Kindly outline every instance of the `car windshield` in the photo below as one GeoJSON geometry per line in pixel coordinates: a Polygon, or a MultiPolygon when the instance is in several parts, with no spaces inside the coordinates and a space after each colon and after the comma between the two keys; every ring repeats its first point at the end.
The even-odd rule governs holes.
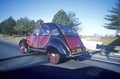
{"type": "Polygon", "coordinates": [[[76,33],[74,29],[71,27],[66,26],[62,25],[61,28],[62,29],[64,33],[75,34],[76,33]]]}

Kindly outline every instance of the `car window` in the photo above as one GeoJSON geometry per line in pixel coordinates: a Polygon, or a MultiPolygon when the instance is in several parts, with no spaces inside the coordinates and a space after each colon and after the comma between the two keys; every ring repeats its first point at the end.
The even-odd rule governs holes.
{"type": "Polygon", "coordinates": [[[48,27],[46,26],[42,26],[41,29],[41,35],[49,35],[50,32],[48,27]]]}
{"type": "Polygon", "coordinates": [[[70,27],[66,26],[63,26],[62,24],[61,28],[65,34],[66,33],[75,34],[76,33],[74,29],[70,27]]]}
{"type": "Polygon", "coordinates": [[[51,31],[53,36],[58,36],[59,34],[58,30],[56,29],[54,29],[51,31]]]}
{"type": "Polygon", "coordinates": [[[39,29],[35,29],[33,33],[33,35],[38,36],[40,32],[40,30],[39,29]]]}

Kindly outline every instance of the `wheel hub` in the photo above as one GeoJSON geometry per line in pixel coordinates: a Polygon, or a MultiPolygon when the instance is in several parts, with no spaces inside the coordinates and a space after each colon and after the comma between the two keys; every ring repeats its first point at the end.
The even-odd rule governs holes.
{"type": "Polygon", "coordinates": [[[55,54],[53,52],[50,57],[51,58],[55,58],[55,54]]]}
{"type": "Polygon", "coordinates": [[[25,50],[25,48],[23,44],[21,44],[20,47],[20,51],[23,53],[25,50]]]}

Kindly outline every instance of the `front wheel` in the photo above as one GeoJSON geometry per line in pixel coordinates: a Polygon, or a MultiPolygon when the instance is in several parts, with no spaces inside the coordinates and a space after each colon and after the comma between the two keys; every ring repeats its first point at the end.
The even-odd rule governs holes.
{"type": "Polygon", "coordinates": [[[24,42],[20,42],[19,47],[20,45],[20,52],[23,53],[27,53],[28,51],[27,47],[26,47],[24,42]]]}
{"type": "Polygon", "coordinates": [[[54,53],[48,53],[48,59],[50,63],[57,64],[59,63],[61,59],[60,54],[54,53]]]}

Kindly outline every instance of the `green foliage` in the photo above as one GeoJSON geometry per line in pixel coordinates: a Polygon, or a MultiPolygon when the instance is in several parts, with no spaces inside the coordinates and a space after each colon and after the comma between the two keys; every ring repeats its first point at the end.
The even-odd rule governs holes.
{"type": "Polygon", "coordinates": [[[68,14],[63,10],[59,10],[54,16],[53,20],[51,21],[54,23],[62,24],[72,27],[76,26],[80,24],[79,21],[79,20],[80,19],[76,18],[76,14],[72,12],[69,12],[68,14]]]}
{"type": "Polygon", "coordinates": [[[65,11],[63,10],[59,10],[54,16],[54,17],[52,21],[54,23],[60,24],[69,25],[69,19],[65,11]]]}
{"type": "Polygon", "coordinates": [[[69,25],[70,26],[72,27],[73,25],[73,27],[76,26],[80,25],[79,18],[77,18],[75,13],[73,12],[69,12],[68,14],[69,22],[70,20],[69,25]]]}
{"type": "Polygon", "coordinates": [[[77,18],[75,13],[73,12],[69,12],[68,14],[63,10],[59,10],[54,16],[53,20],[51,21],[54,23],[66,25],[72,27],[74,27],[77,32],[80,32],[81,28],[77,26],[80,25],[79,18],[77,18]]]}
{"type": "MultiPolygon", "coordinates": [[[[35,26],[41,25],[44,21],[45,20],[40,19],[36,21],[38,22],[36,22],[33,20],[29,20],[27,17],[21,18],[16,21],[11,17],[8,18],[0,23],[0,33],[5,34],[20,34],[24,35],[28,33],[28,32],[32,32],[32,30],[33,30],[35,26]]],[[[53,23],[62,24],[72,27],[73,27],[77,30],[82,29],[77,27],[79,25],[80,25],[79,19],[77,18],[75,13],[73,12],[69,12],[68,14],[63,10],[59,10],[55,15],[52,21],[53,23]]]]}
{"type": "Polygon", "coordinates": [[[42,24],[43,23],[45,22],[41,19],[37,20],[38,21],[34,24],[37,26],[42,24]]]}
{"type": "Polygon", "coordinates": [[[117,4],[116,2],[116,7],[115,8],[111,8],[113,9],[108,11],[112,14],[110,15],[106,15],[105,20],[108,20],[110,22],[104,25],[106,26],[103,27],[110,29],[120,30],[120,0],[118,0],[117,4]]]}
{"type": "Polygon", "coordinates": [[[27,34],[27,33],[32,31],[35,25],[35,21],[34,20],[30,20],[26,17],[22,18],[21,18],[17,20],[16,25],[14,28],[14,30],[21,34],[27,34]]]}
{"type": "Polygon", "coordinates": [[[40,19],[36,21],[38,22],[33,21],[35,20],[29,20],[27,17],[21,18],[16,21],[11,17],[10,17],[0,23],[0,33],[5,34],[10,34],[8,35],[15,34],[20,34],[24,35],[28,33],[28,32],[32,32],[32,30],[33,30],[35,26],[41,25],[44,21],[40,19]]]}
{"type": "Polygon", "coordinates": [[[9,34],[10,36],[13,32],[14,34],[14,28],[13,30],[14,26],[15,28],[16,22],[12,17],[10,17],[8,18],[2,22],[0,24],[0,33],[5,34],[9,34]]]}

